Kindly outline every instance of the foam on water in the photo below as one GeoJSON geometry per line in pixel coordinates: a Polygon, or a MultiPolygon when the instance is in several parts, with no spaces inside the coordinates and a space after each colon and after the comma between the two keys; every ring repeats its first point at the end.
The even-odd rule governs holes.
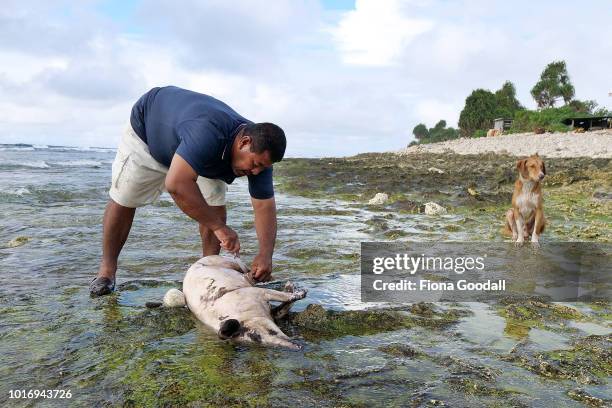
{"type": "Polygon", "coordinates": [[[8,160],[0,162],[0,168],[9,168],[13,167],[17,168],[21,167],[36,168],[50,168],[49,164],[45,161],[42,160],[38,161],[26,161],[8,160]]]}
{"type": "Polygon", "coordinates": [[[64,161],[54,162],[50,163],[53,165],[61,166],[66,167],[98,167],[103,165],[106,163],[110,163],[108,162],[104,162],[100,161],[83,159],[83,160],[64,161]]]}
{"type": "Polygon", "coordinates": [[[30,146],[26,147],[10,146],[2,146],[4,147],[0,147],[0,151],[33,151],[36,149],[35,148],[30,146]]]}
{"type": "Polygon", "coordinates": [[[16,187],[18,188],[0,188],[0,194],[5,194],[18,196],[22,196],[26,194],[31,194],[31,191],[26,188],[20,187],[16,187]]]}

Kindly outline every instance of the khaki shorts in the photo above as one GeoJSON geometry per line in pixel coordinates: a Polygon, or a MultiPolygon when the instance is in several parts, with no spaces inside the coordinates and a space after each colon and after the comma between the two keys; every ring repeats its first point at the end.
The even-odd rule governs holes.
{"type": "MultiPolygon", "coordinates": [[[[151,155],[147,146],[138,136],[128,123],[119,145],[116,156],[112,165],[112,183],[109,193],[112,200],[125,207],[136,208],[152,203],[158,199],[160,195],[165,189],[165,179],[168,168],[155,160],[151,155]]],[[[227,189],[226,183],[220,180],[198,177],[197,183],[207,204],[211,206],[225,206],[225,196],[227,189]]]]}

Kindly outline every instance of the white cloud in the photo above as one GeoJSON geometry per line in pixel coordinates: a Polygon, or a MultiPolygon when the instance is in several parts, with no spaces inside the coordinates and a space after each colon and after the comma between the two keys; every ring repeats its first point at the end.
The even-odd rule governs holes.
{"type": "Polygon", "coordinates": [[[421,123],[425,123],[429,127],[433,127],[439,120],[443,119],[447,121],[448,126],[454,126],[458,120],[460,111],[462,107],[455,104],[442,102],[434,99],[427,99],[418,102],[415,109],[418,117],[421,118],[421,123]]]}
{"type": "Polygon", "coordinates": [[[343,61],[350,64],[378,66],[385,66],[393,64],[411,42],[419,35],[432,29],[434,25],[432,21],[426,19],[412,18],[405,14],[405,9],[402,2],[398,0],[387,0],[383,1],[371,0],[356,0],[355,10],[345,13],[336,28],[331,31],[338,45],[343,61]]]}
{"type": "Polygon", "coordinates": [[[175,3],[165,0],[145,0],[139,10],[143,31],[152,39],[163,44],[171,44],[180,62],[191,69],[218,69],[230,73],[248,73],[252,75],[274,72],[278,63],[291,48],[291,42],[305,32],[312,30],[314,25],[319,24],[320,10],[318,2],[305,0],[278,0],[271,2],[264,0],[239,0],[230,2],[223,0],[183,0],[178,8],[175,3]]]}
{"type": "Polygon", "coordinates": [[[0,11],[0,143],[15,142],[115,147],[134,101],[150,87],[173,84],[216,96],[251,120],[276,122],[286,130],[289,156],[347,155],[360,152],[399,149],[411,141],[411,129],[420,121],[432,126],[442,118],[454,127],[466,97],[474,88],[498,89],[506,79],[514,82],[521,102],[533,107],[529,91],[546,64],[554,59],[565,59],[579,99],[594,99],[609,106],[608,87],[600,87],[612,63],[612,45],[599,39],[612,37],[612,26],[607,25],[599,3],[581,10],[589,24],[575,21],[570,31],[560,22],[564,13],[563,2],[553,9],[544,4],[529,2],[531,13],[512,13],[528,4],[492,3],[480,0],[450,2],[434,1],[421,2],[392,0],[357,1],[355,10],[343,13],[322,11],[318,2],[281,0],[274,3],[250,0],[235,2],[186,0],[180,8],[170,1],[144,0],[137,15],[127,18],[123,27],[97,12],[92,2],[12,1],[0,11]]]}

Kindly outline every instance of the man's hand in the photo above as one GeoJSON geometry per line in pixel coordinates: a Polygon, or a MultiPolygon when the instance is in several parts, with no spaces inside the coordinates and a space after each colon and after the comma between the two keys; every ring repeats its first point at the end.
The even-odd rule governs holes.
{"type": "Polygon", "coordinates": [[[258,254],[254,259],[252,263],[251,269],[251,273],[255,280],[260,282],[264,282],[269,281],[271,277],[272,267],[272,258],[261,254],[258,254]]]}
{"type": "Polygon", "coordinates": [[[272,265],[272,257],[276,235],[277,220],[276,219],[276,210],[274,197],[267,199],[251,199],[255,216],[255,226],[259,243],[259,253],[253,261],[251,271],[254,278],[259,281],[268,281],[271,279],[272,265]]]}
{"type": "Polygon", "coordinates": [[[236,232],[227,226],[224,226],[213,231],[215,235],[220,242],[221,247],[225,249],[229,252],[238,255],[240,248],[240,244],[238,236],[236,232]]]}

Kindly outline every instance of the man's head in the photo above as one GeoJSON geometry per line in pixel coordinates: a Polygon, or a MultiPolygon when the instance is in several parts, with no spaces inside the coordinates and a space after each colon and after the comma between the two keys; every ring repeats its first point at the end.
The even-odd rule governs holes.
{"type": "Polygon", "coordinates": [[[231,165],[234,173],[237,177],[248,175],[257,175],[266,168],[272,166],[272,163],[281,161],[284,155],[286,147],[286,140],[285,135],[282,129],[276,125],[271,123],[259,123],[246,125],[237,136],[232,147],[231,165]]]}

